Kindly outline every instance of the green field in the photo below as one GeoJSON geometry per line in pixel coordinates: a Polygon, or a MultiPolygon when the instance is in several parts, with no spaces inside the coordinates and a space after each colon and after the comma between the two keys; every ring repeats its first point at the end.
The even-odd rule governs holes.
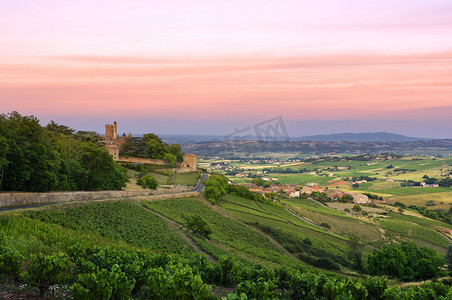
{"type": "Polygon", "coordinates": [[[176,173],[174,174],[168,179],[167,184],[174,185],[192,185],[192,186],[196,185],[200,177],[200,172],[191,172],[189,173],[176,173]]]}

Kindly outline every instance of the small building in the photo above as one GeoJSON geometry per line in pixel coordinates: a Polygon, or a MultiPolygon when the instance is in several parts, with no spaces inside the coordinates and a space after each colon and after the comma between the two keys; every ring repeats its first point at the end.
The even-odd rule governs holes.
{"type": "Polygon", "coordinates": [[[350,193],[353,197],[353,203],[360,204],[367,204],[371,202],[368,196],[361,194],[354,194],[350,193]]]}
{"type": "Polygon", "coordinates": [[[181,168],[184,168],[190,171],[196,171],[197,169],[197,155],[190,153],[183,156],[183,161],[181,164],[181,168]]]}

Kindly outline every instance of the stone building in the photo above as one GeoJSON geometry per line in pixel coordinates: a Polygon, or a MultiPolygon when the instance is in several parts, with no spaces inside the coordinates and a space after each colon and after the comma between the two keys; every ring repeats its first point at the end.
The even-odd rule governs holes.
{"type": "Polygon", "coordinates": [[[105,134],[104,138],[101,142],[105,147],[108,152],[113,156],[113,160],[117,161],[118,159],[119,161],[119,154],[123,144],[126,143],[127,139],[132,137],[133,136],[129,133],[128,137],[124,132],[120,138],[117,133],[117,123],[116,121],[112,124],[106,124],[105,127],[105,134]]]}
{"type": "Polygon", "coordinates": [[[183,156],[183,161],[181,164],[181,168],[184,168],[188,170],[189,171],[196,171],[197,169],[197,156],[194,154],[190,153],[183,156]]]}

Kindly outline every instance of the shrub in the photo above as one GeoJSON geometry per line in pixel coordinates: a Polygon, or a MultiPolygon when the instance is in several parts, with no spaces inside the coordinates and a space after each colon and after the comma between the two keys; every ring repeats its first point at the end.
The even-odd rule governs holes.
{"type": "Polygon", "coordinates": [[[20,269],[24,260],[24,258],[18,251],[14,251],[9,248],[5,247],[0,247],[0,271],[4,272],[5,273],[14,277],[18,276],[20,272],[20,269]]]}
{"type": "Polygon", "coordinates": [[[273,281],[266,281],[260,278],[256,281],[252,281],[246,280],[240,283],[236,291],[236,294],[246,294],[249,299],[278,299],[274,297],[274,292],[277,286],[273,281]]]}
{"type": "Polygon", "coordinates": [[[156,189],[158,185],[158,182],[149,174],[147,174],[137,180],[137,184],[143,187],[144,188],[156,189]]]}
{"type": "Polygon", "coordinates": [[[212,295],[210,294],[211,288],[209,285],[204,285],[200,275],[194,275],[191,268],[180,263],[175,265],[171,262],[164,268],[151,268],[146,271],[146,275],[148,279],[147,284],[142,290],[144,298],[149,299],[160,299],[164,300],[169,299],[212,299],[212,295]]]}
{"type": "Polygon", "coordinates": [[[320,223],[320,227],[321,226],[325,228],[330,229],[330,225],[327,223],[324,222],[320,223]]]}
{"type": "Polygon", "coordinates": [[[412,243],[404,243],[400,245],[388,246],[381,249],[369,257],[368,261],[369,271],[371,274],[378,275],[386,275],[392,278],[396,277],[403,280],[423,280],[437,277],[440,273],[440,268],[444,262],[434,250],[427,248],[422,248],[412,243]]]}
{"type": "Polygon", "coordinates": [[[73,284],[71,288],[74,299],[92,300],[101,299],[107,300],[111,298],[115,299],[124,300],[130,299],[131,294],[135,284],[135,279],[129,279],[117,264],[114,264],[110,270],[105,269],[99,270],[101,271],[85,274],[79,274],[77,282],[73,284]]]}
{"type": "Polygon", "coordinates": [[[201,235],[207,238],[209,238],[212,232],[212,231],[207,222],[198,215],[194,215],[186,217],[186,224],[188,228],[201,235]]]}
{"type": "Polygon", "coordinates": [[[27,263],[25,272],[21,273],[21,278],[25,281],[39,288],[40,293],[40,297],[43,297],[45,293],[51,285],[63,283],[72,276],[72,266],[73,264],[66,254],[60,252],[48,256],[43,254],[33,255],[27,263]]]}
{"type": "Polygon", "coordinates": [[[362,209],[360,205],[354,205],[352,209],[352,210],[356,212],[360,212],[362,209]]]}

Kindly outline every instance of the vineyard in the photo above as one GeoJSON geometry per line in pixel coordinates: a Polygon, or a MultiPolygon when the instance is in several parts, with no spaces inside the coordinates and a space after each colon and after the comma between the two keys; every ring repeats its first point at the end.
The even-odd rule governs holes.
{"type": "MultiPolygon", "coordinates": [[[[382,217],[367,219],[335,209],[324,207],[312,200],[282,198],[276,203],[253,201],[229,194],[213,205],[198,197],[145,201],[123,200],[65,204],[0,214],[0,283],[0,291],[9,289],[30,295],[42,294],[49,298],[53,294],[62,299],[319,299],[450,299],[452,292],[447,281],[431,283],[400,288],[397,277],[365,277],[371,271],[366,259],[384,245],[386,240],[411,241],[444,254],[449,243],[437,230],[452,226],[434,220],[386,211],[382,217]],[[353,229],[363,256],[362,264],[357,267],[355,258],[351,256],[353,229]],[[195,221],[202,223],[209,235],[204,236],[191,225],[195,221]]],[[[447,274],[441,268],[438,274],[447,274]]],[[[376,213],[382,209],[372,208],[376,213]]]]}
{"type": "Polygon", "coordinates": [[[52,209],[29,211],[23,215],[34,219],[38,219],[47,223],[58,224],[66,228],[75,229],[79,229],[92,232],[102,236],[118,240],[140,247],[145,247],[156,251],[168,253],[182,253],[187,251],[183,239],[176,235],[170,227],[157,216],[132,203],[123,201],[116,201],[77,206],[59,206],[58,209],[52,209]]]}
{"type": "Polygon", "coordinates": [[[265,237],[242,223],[233,220],[212,209],[198,198],[190,198],[186,199],[174,199],[159,201],[147,202],[143,202],[143,205],[183,225],[185,215],[199,215],[206,220],[213,230],[211,237],[212,242],[223,245],[236,254],[254,257],[264,261],[285,264],[291,264],[295,263],[265,237]]]}

